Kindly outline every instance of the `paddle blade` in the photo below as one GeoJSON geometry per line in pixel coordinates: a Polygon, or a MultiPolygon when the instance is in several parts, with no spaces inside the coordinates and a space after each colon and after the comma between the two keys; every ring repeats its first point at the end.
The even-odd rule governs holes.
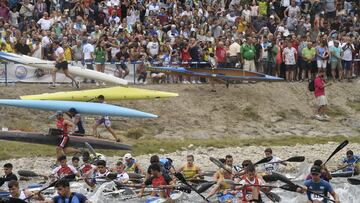
{"type": "Polygon", "coordinates": [[[281,201],[281,197],[278,195],[272,192],[261,191],[273,202],[279,202],[281,201]]]}
{"type": "Polygon", "coordinates": [[[140,179],[144,178],[144,176],[140,174],[134,173],[128,173],[130,179],[140,179]]]}
{"type": "Polygon", "coordinates": [[[347,181],[352,185],[360,185],[360,179],[352,178],[348,178],[347,181]]]}
{"type": "Polygon", "coordinates": [[[296,191],[298,187],[299,186],[293,185],[285,184],[287,185],[280,186],[280,188],[287,191],[296,192],[296,191]]]}
{"type": "Polygon", "coordinates": [[[232,171],[227,168],[225,164],[224,164],[219,160],[213,157],[211,157],[209,158],[211,162],[218,166],[218,167],[223,169],[227,171],[228,173],[232,173],[232,171]]]}
{"type": "Polygon", "coordinates": [[[346,140],[342,142],[333,152],[328,158],[325,162],[324,165],[326,165],[326,164],[333,156],[347,145],[348,145],[349,141],[347,140],[346,140]]]}
{"type": "Polygon", "coordinates": [[[253,164],[256,165],[266,163],[272,160],[272,157],[266,157],[262,159],[255,163],[253,164]]]}
{"type": "Polygon", "coordinates": [[[302,162],[306,159],[305,158],[304,156],[296,156],[292,157],[286,160],[288,162],[302,162]]]}
{"type": "Polygon", "coordinates": [[[188,182],[196,184],[200,184],[209,182],[209,181],[202,179],[191,179],[187,180],[188,182]]]}
{"type": "Polygon", "coordinates": [[[294,186],[297,184],[295,184],[289,179],[285,176],[278,173],[273,172],[272,174],[273,178],[275,178],[280,181],[290,185],[294,186]]]}
{"type": "Polygon", "coordinates": [[[267,175],[263,175],[262,178],[263,178],[265,182],[273,182],[278,180],[277,176],[275,175],[269,174],[265,174],[267,175]]]}
{"type": "Polygon", "coordinates": [[[117,177],[117,173],[109,173],[107,176],[107,178],[111,180],[115,180],[117,177]]]}
{"type": "Polygon", "coordinates": [[[40,176],[36,173],[32,171],[26,170],[19,170],[18,172],[19,176],[28,177],[37,177],[40,176]]]}
{"type": "Polygon", "coordinates": [[[214,185],[216,184],[216,181],[212,181],[210,182],[204,183],[200,185],[197,189],[198,192],[201,193],[205,192],[206,191],[214,185]]]}
{"type": "Polygon", "coordinates": [[[178,172],[173,175],[179,180],[184,183],[188,183],[187,182],[185,178],[182,174],[183,173],[180,173],[178,172]]]}
{"type": "Polygon", "coordinates": [[[191,189],[191,188],[185,185],[181,185],[175,188],[175,189],[186,193],[190,194],[192,190],[191,189]]]}

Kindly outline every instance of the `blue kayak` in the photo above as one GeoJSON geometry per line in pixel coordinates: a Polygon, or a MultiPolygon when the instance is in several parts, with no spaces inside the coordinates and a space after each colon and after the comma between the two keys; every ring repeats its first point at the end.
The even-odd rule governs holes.
{"type": "Polygon", "coordinates": [[[9,197],[10,195],[10,193],[8,192],[0,192],[0,197],[9,197]]]}
{"type": "Polygon", "coordinates": [[[119,116],[123,117],[144,118],[157,118],[158,116],[156,115],[132,109],[122,107],[108,104],[88,102],[66,101],[58,101],[36,100],[27,100],[5,99],[0,99],[0,105],[5,105],[26,108],[45,110],[52,111],[60,111],[67,112],[70,108],[74,108],[81,114],[99,115],[106,116],[119,116]]]}

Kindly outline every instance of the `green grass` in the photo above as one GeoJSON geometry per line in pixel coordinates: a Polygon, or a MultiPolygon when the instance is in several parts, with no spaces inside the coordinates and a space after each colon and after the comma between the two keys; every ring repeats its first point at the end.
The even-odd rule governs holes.
{"type": "Polygon", "coordinates": [[[348,102],[347,105],[351,108],[356,111],[360,111],[360,102],[358,101],[351,101],[353,102],[348,102]]]}
{"type": "MultiPolygon", "coordinates": [[[[168,153],[185,148],[191,144],[196,146],[221,148],[243,146],[293,146],[297,144],[311,145],[314,144],[324,144],[330,142],[334,142],[339,143],[346,139],[347,139],[352,143],[360,143],[360,137],[330,136],[331,137],[323,136],[312,137],[300,136],[285,136],[287,137],[267,138],[234,138],[212,139],[205,140],[193,139],[176,140],[168,139],[164,139],[160,140],[148,137],[137,140],[135,144],[133,144],[133,155],[152,154],[161,154],[160,149],[164,149],[164,153],[168,153]]],[[[34,144],[5,141],[0,141],[0,160],[23,157],[55,156],[55,146],[51,146],[34,144]]],[[[103,153],[108,156],[121,156],[126,153],[126,151],[110,150],[97,150],[101,153],[103,153]]]]}

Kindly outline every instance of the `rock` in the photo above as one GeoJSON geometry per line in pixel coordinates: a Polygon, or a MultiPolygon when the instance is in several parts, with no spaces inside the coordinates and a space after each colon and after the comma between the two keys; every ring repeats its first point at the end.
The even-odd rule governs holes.
{"type": "Polygon", "coordinates": [[[274,116],[270,118],[270,120],[273,124],[274,123],[284,120],[284,118],[280,116],[274,116]]]}
{"type": "Polygon", "coordinates": [[[188,148],[190,149],[194,147],[194,145],[193,144],[189,144],[188,148]]]}
{"type": "Polygon", "coordinates": [[[163,153],[165,152],[165,149],[161,148],[158,150],[163,153]]]}
{"type": "Polygon", "coordinates": [[[190,134],[190,137],[198,139],[209,139],[210,137],[211,136],[207,133],[209,132],[203,131],[197,130],[199,131],[195,131],[190,134]]]}

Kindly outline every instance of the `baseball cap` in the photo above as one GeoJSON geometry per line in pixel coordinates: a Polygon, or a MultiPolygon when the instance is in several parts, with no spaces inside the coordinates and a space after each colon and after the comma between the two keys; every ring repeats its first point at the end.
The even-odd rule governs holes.
{"type": "Polygon", "coordinates": [[[132,158],[132,155],[129,153],[128,153],[124,155],[124,160],[127,160],[132,158]]]}
{"type": "Polygon", "coordinates": [[[311,167],[311,173],[315,173],[320,174],[321,172],[321,167],[316,165],[315,165],[311,167]]]}
{"type": "Polygon", "coordinates": [[[56,111],[56,113],[48,117],[49,119],[53,119],[58,116],[61,115],[63,115],[63,112],[61,111],[56,111]]]}

